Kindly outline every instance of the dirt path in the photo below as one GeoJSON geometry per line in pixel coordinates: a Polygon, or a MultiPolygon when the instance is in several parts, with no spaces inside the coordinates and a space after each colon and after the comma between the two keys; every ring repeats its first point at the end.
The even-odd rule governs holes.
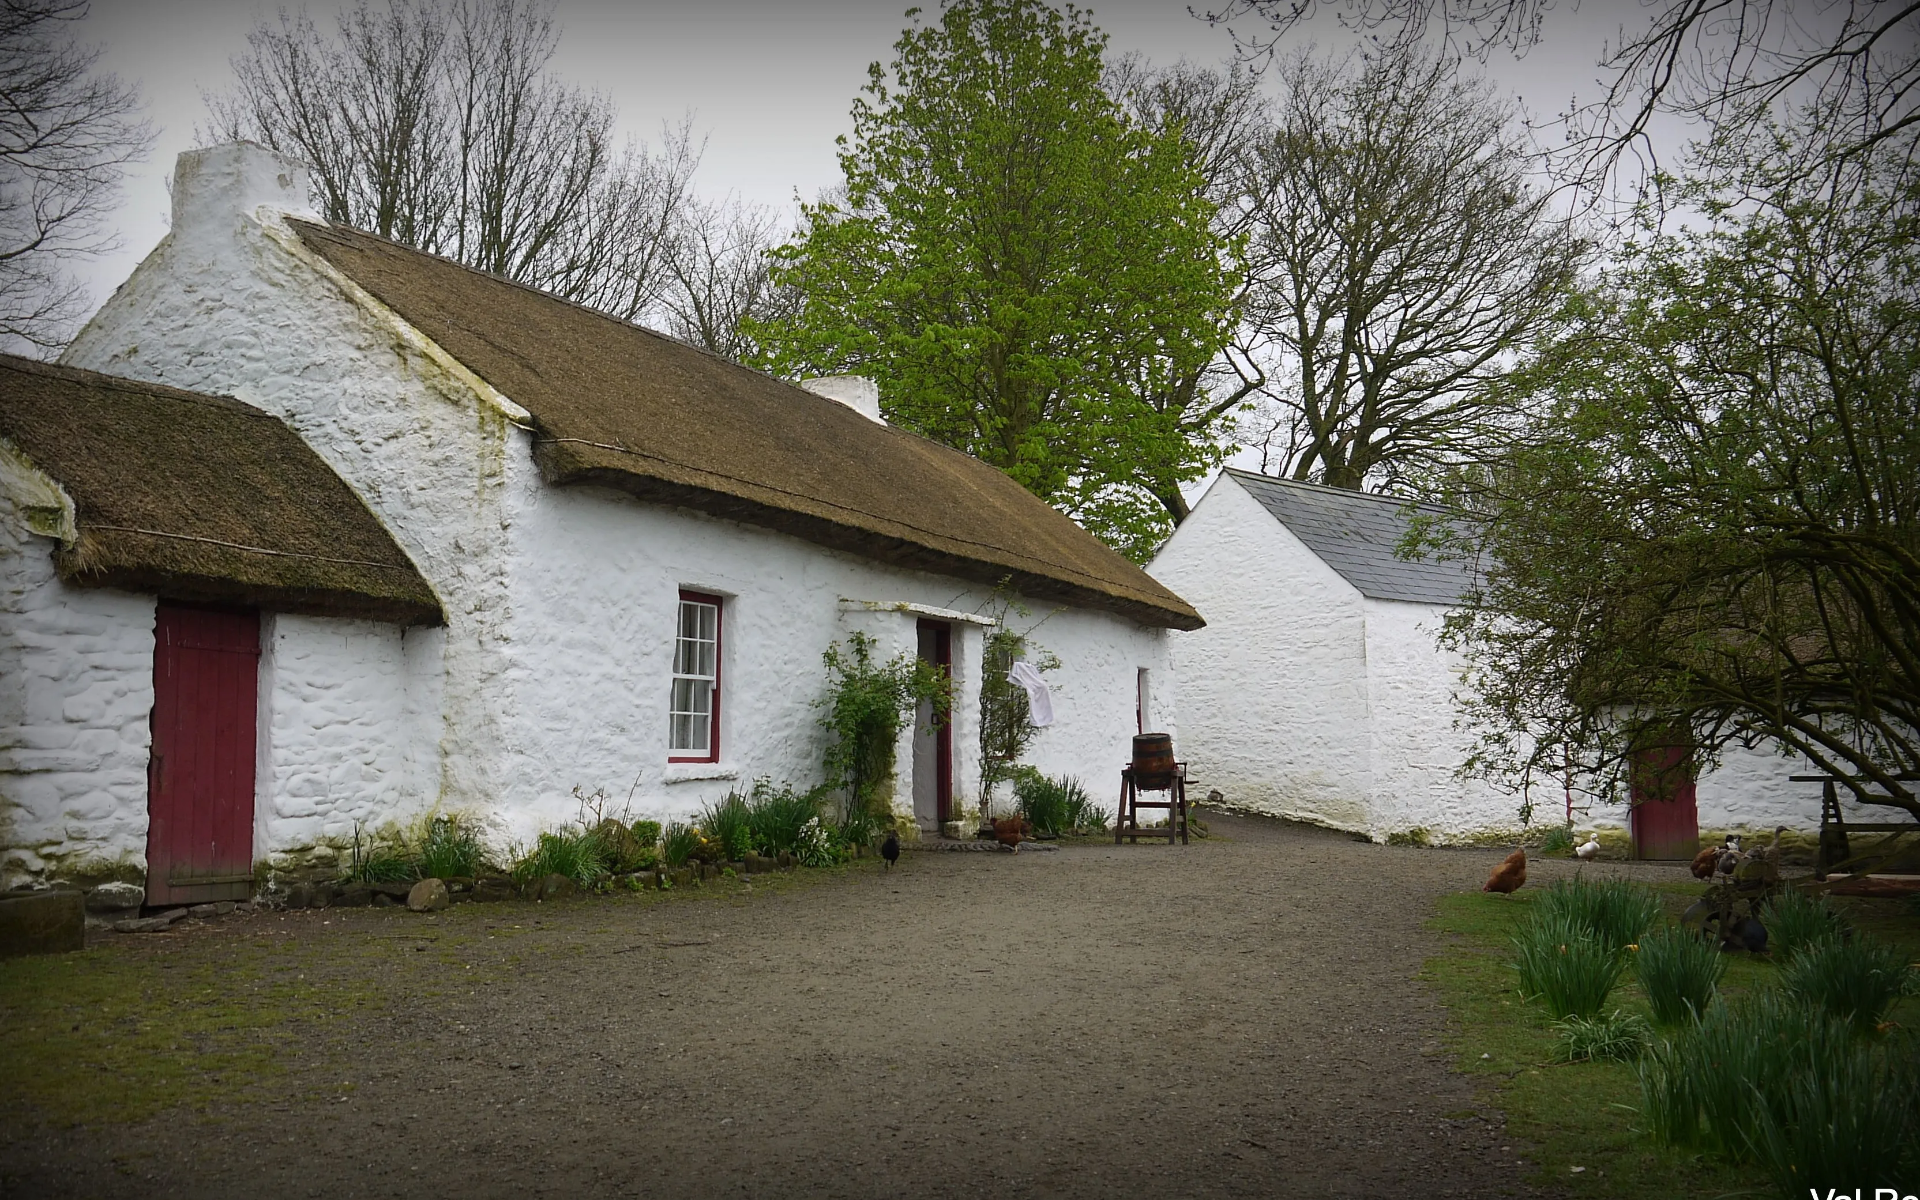
{"type": "MultiPolygon", "coordinates": [[[[1053,854],[907,854],[899,869],[718,899],[464,906],[432,921],[391,910],[287,914],[185,938],[164,952],[190,956],[266,928],[305,942],[321,986],[378,987],[389,1002],[332,1023],[339,1054],[214,1117],[176,1113],[131,1126],[0,1133],[0,1191],[10,1196],[1008,1196],[1488,1196],[1525,1194],[1523,1156],[1439,1055],[1439,1009],[1414,977],[1433,942],[1422,926],[1438,893],[1478,885],[1496,854],[1390,849],[1292,825],[1214,817],[1218,838],[1188,847],[1072,847],[1053,854]]],[[[161,952],[156,936],[125,953],[161,952]]]]}

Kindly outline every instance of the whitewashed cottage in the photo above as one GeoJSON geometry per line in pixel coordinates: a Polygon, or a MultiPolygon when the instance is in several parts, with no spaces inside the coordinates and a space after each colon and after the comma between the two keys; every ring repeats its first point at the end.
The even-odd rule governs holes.
{"type": "MultiPolygon", "coordinates": [[[[1179,680],[1183,753],[1196,775],[1240,806],[1382,838],[1419,831],[1439,842],[1513,836],[1521,798],[1481,780],[1458,778],[1472,740],[1456,723],[1465,663],[1437,641],[1446,614],[1460,599],[1468,580],[1461,564],[1397,554],[1411,517],[1405,500],[1285,480],[1231,468],[1216,479],[1147,570],[1207,613],[1206,627],[1173,635],[1173,656],[1179,680]]],[[[1701,774],[1692,795],[1635,810],[1634,849],[1648,856],[1692,855],[1694,830],[1769,830],[1778,822],[1809,835],[1819,827],[1820,787],[1788,779],[1807,767],[1763,750],[1730,749],[1718,769],[1701,774]]],[[[1579,828],[1622,829],[1629,823],[1623,806],[1574,811],[1579,828]]],[[[1564,819],[1564,791],[1547,786],[1531,795],[1540,821],[1564,819]]],[[[1851,819],[1883,820],[1849,804],[1851,819]]]]}
{"type": "MultiPolygon", "coordinates": [[[[863,380],[823,381],[817,395],[551,296],[321,220],[302,165],[246,143],[184,154],[175,169],[172,230],[80,334],[63,360],[76,368],[236,398],[287,423],[366,504],[428,587],[443,621],[387,625],[303,649],[309,673],[349,675],[366,702],[315,685],[311,707],[234,734],[269,756],[283,731],[337,748],[288,778],[257,781],[254,859],[287,862],[372,816],[401,820],[435,806],[488,813],[511,838],[577,817],[576,787],[643,814],[681,815],[763,775],[806,785],[820,778],[822,651],[858,630],[876,638],[880,655],[919,654],[950,665],[955,716],[942,734],[902,733],[894,807],[926,830],[970,804],[979,787],[978,707],[984,638],[1008,591],[1060,667],[1050,674],[1055,718],[1027,755],[1041,770],[1115,783],[1147,689],[1168,678],[1167,632],[1203,624],[1192,606],[991,467],[884,423],[863,380]],[[347,723],[379,710],[377,769],[347,723]]],[[[128,815],[120,848],[140,860],[149,744],[125,724],[100,765],[101,808],[128,815]]],[[[14,876],[55,861],[92,820],[75,810],[0,834],[14,876]]],[[[151,703],[153,654],[132,646],[97,685],[124,688],[123,711],[151,703]]],[[[19,775],[0,770],[0,803],[19,807],[19,775]]],[[[13,554],[55,554],[42,533],[25,534],[13,554]]],[[[260,677],[281,669],[273,636],[262,639],[260,677]]]]}

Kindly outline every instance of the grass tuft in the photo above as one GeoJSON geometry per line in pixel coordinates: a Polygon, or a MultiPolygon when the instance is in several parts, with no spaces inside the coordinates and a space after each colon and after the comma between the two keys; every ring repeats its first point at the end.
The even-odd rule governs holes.
{"type": "Polygon", "coordinates": [[[440,814],[431,819],[420,841],[417,860],[418,872],[422,878],[438,878],[473,877],[483,873],[486,861],[486,848],[471,820],[452,814],[440,814]]]}
{"type": "Polygon", "coordinates": [[[1707,1010],[1726,971],[1726,961],[1713,943],[1672,925],[1644,934],[1634,957],[1634,971],[1656,1023],[1666,1027],[1691,1023],[1707,1010]]]}
{"type": "Polygon", "coordinates": [[[1572,1017],[1590,1018],[1598,1014],[1625,968],[1625,952],[1605,945],[1584,926],[1562,912],[1539,910],[1514,939],[1521,994],[1540,1003],[1557,1019],[1572,1017]]]}
{"type": "Polygon", "coordinates": [[[1783,887],[1768,902],[1765,922],[1776,958],[1783,961],[1818,943],[1842,939],[1846,927],[1826,896],[1811,896],[1795,887],[1783,887]]]}
{"type": "Polygon", "coordinates": [[[1557,881],[1542,892],[1536,905],[1541,915],[1558,914],[1587,930],[1609,951],[1619,951],[1628,945],[1637,943],[1662,917],[1660,898],[1646,887],[1619,879],[1594,880],[1574,879],[1557,881]]]}
{"type": "Polygon", "coordinates": [[[717,803],[704,805],[699,826],[717,848],[718,857],[726,861],[738,861],[754,848],[752,816],[747,798],[736,791],[730,793],[717,803]]]}
{"type": "Polygon", "coordinates": [[[1847,941],[1831,938],[1810,942],[1785,963],[1781,971],[1781,984],[1788,992],[1850,1026],[1857,1034],[1871,1033],[1882,1022],[1889,1007],[1904,994],[1910,971],[1906,954],[1898,948],[1863,936],[1847,941]]]}
{"type": "Polygon", "coordinates": [[[1539,846],[1539,856],[1565,858],[1572,857],[1575,847],[1575,840],[1572,828],[1563,824],[1546,827],[1539,846]]]}
{"type": "Polygon", "coordinates": [[[1561,1062],[1634,1061],[1642,1055],[1652,1040],[1652,1030],[1644,1019],[1632,1013],[1617,1010],[1602,1016],[1565,1018],[1555,1024],[1556,1039],[1555,1058],[1561,1062]]]}
{"type": "Polygon", "coordinates": [[[610,875],[605,848],[598,837],[589,830],[570,826],[557,831],[539,833],[533,848],[519,858],[512,868],[514,878],[524,883],[551,875],[562,875],[583,888],[596,888],[610,875]]]}

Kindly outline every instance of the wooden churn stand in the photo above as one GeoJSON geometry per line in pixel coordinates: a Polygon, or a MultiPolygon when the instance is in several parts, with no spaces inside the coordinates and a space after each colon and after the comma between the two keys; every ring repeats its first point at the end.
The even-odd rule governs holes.
{"type": "Polygon", "coordinates": [[[1115,821],[1115,841],[1165,837],[1171,845],[1176,836],[1182,844],[1189,844],[1188,809],[1186,794],[1186,763],[1174,760],[1171,736],[1166,734],[1141,734],[1133,738],[1133,761],[1123,768],[1120,802],[1115,821]],[[1139,818],[1142,809],[1154,812],[1165,810],[1167,818],[1165,826],[1143,826],[1139,818]]]}

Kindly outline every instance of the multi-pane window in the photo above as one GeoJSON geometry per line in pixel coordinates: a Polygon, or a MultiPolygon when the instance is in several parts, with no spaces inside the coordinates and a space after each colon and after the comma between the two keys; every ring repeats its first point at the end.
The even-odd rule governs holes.
{"type": "Polygon", "coordinates": [[[669,748],[672,761],[719,761],[720,672],[720,597],[684,591],[680,594],[673,669],[669,748]]]}

